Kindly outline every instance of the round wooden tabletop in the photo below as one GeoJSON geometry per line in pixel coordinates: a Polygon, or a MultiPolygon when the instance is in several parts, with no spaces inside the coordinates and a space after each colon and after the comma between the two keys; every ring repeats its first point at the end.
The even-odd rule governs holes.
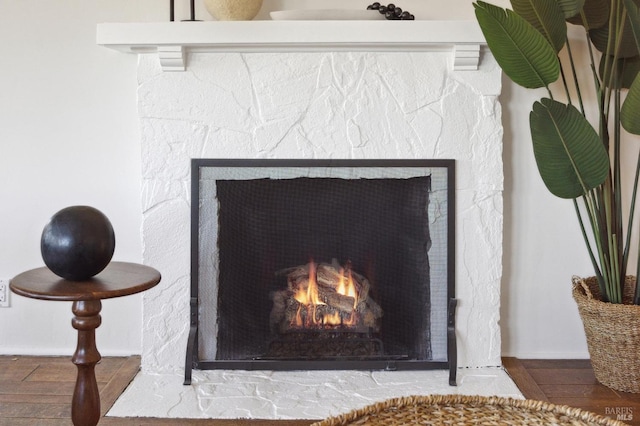
{"type": "Polygon", "coordinates": [[[99,300],[129,295],[144,291],[153,287],[159,283],[161,276],[159,272],[153,268],[139,264],[123,262],[111,262],[104,270],[95,276],[85,281],[70,281],[56,275],[46,267],[29,270],[18,275],[10,280],[10,287],[13,292],[26,297],[45,300],[74,301],[99,300]]]}

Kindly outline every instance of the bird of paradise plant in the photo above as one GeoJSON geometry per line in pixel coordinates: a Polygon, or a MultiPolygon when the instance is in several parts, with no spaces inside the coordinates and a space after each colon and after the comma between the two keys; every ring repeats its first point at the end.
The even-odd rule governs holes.
{"type": "MultiPolygon", "coordinates": [[[[537,167],[545,185],[556,196],[573,200],[579,223],[598,282],[603,302],[622,303],[623,288],[629,265],[633,236],[639,233],[633,229],[640,171],[640,151],[635,165],[635,178],[632,183],[625,181],[621,161],[624,129],[631,135],[640,135],[640,0],[511,0],[512,11],[480,1],[474,3],[476,17],[491,51],[506,75],[517,84],[527,88],[546,88],[549,95],[534,103],[530,115],[530,128],[537,167]],[[567,38],[567,22],[584,27],[590,69],[589,78],[580,80],[576,67],[576,55],[567,38]],[[595,97],[597,114],[590,118],[584,101],[595,97]],[[562,83],[552,85],[560,78],[562,83]]],[[[640,247],[638,247],[635,276],[640,272],[640,247]]],[[[640,286],[637,286],[634,303],[640,305],[640,286]]],[[[628,136],[630,140],[640,143],[640,138],[628,136]]]]}

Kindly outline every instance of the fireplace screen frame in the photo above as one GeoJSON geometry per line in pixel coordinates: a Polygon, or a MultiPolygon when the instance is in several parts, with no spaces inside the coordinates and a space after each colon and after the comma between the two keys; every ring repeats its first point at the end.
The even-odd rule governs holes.
{"type": "Polygon", "coordinates": [[[455,298],[455,160],[443,159],[397,160],[297,160],[249,159],[191,159],[191,250],[190,327],[187,345],[185,365],[185,384],[191,384],[192,369],[206,370],[213,369],[271,370],[334,370],[349,369],[372,370],[416,370],[449,369],[449,385],[456,385],[457,352],[455,330],[455,312],[457,302],[455,298]],[[200,306],[200,267],[202,243],[201,234],[201,176],[205,168],[263,168],[306,169],[310,170],[340,168],[346,169],[369,168],[428,169],[439,169],[446,178],[441,180],[445,188],[436,188],[446,193],[446,242],[446,248],[440,248],[447,254],[444,268],[446,276],[446,349],[445,360],[340,360],[275,360],[263,359],[241,360],[220,360],[200,359],[199,342],[200,306]]]}

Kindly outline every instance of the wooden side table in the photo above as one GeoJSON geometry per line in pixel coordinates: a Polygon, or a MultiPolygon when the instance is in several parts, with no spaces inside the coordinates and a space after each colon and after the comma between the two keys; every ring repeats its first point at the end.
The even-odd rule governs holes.
{"type": "Polygon", "coordinates": [[[100,418],[100,398],[95,373],[95,365],[101,358],[95,343],[95,330],[101,323],[101,300],[129,295],[141,292],[153,287],[160,282],[161,277],[158,271],[150,267],[138,264],[122,262],[112,262],[99,274],[85,281],[70,281],[59,277],[45,267],[38,268],[21,273],[10,281],[10,288],[14,293],[30,298],[59,301],[73,301],[72,310],[74,316],[71,324],[78,332],[77,348],[71,360],[77,367],[77,377],[72,402],[72,421],[75,426],[95,426],[100,418]]]}

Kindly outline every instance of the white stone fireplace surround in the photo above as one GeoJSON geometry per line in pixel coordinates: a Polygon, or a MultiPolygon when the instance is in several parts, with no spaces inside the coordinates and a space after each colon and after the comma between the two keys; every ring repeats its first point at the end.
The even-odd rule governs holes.
{"type": "MultiPolygon", "coordinates": [[[[148,385],[160,389],[160,384],[149,385],[150,377],[182,377],[189,324],[190,254],[190,158],[379,159],[456,159],[456,277],[458,366],[479,369],[500,366],[499,300],[502,265],[502,127],[499,100],[502,73],[484,43],[475,21],[439,21],[338,23],[261,21],[238,23],[104,24],[98,27],[98,44],[140,54],[138,73],[138,109],[141,126],[143,186],[142,190],[144,262],[162,271],[162,282],[144,295],[142,373],[132,388],[148,385]]],[[[172,414],[188,417],[265,417],[264,413],[242,408],[232,413],[211,413],[202,396],[207,394],[206,386],[195,390],[199,414],[189,415],[179,408],[172,414]]],[[[137,403],[114,406],[115,415],[159,415],[137,411],[137,403]]],[[[466,391],[463,384],[451,392],[499,392],[483,385],[466,391]]],[[[237,372],[214,373],[216,381],[229,376],[232,382],[242,381],[237,372]]],[[[271,418],[294,418],[270,407],[271,418]]],[[[460,371],[459,383],[473,373],[460,371]]],[[[408,379],[399,375],[379,382],[408,379]]],[[[303,417],[323,417],[308,411],[303,417]]],[[[337,406],[334,413],[351,408],[337,406]]],[[[445,373],[441,383],[447,392],[445,373]]],[[[205,379],[194,377],[196,385],[205,379]]]]}

